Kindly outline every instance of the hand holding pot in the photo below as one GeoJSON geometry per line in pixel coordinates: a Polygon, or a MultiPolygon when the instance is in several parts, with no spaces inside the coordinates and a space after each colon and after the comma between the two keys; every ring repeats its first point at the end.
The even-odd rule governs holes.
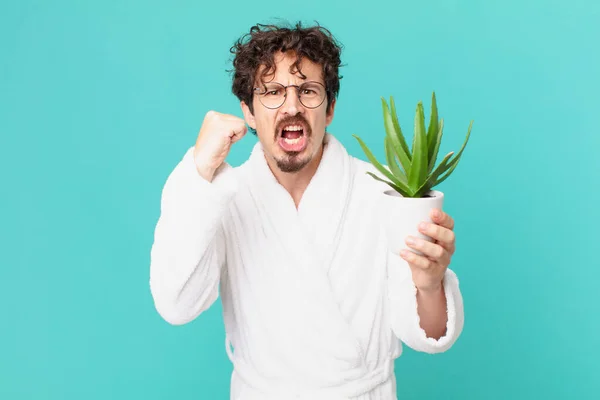
{"type": "Polygon", "coordinates": [[[424,291],[438,290],[441,286],[445,272],[451,261],[451,258],[456,249],[454,227],[454,221],[452,217],[440,209],[434,208],[430,214],[433,223],[429,223],[425,221],[418,226],[418,230],[423,234],[432,238],[434,242],[430,242],[414,236],[408,236],[405,243],[411,248],[419,251],[424,255],[420,255],[408,250],[402,250],[400,256],[407,261],[411,269],[413,280],[417,289],[424,291]]]}

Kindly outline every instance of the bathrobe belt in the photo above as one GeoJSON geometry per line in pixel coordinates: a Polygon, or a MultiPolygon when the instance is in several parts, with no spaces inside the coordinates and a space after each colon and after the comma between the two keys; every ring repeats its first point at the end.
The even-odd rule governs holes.
{"type": "MultiPolygon", "coordinates": [[[[337,386],[320,389],[313,389],[305,390],[268,380],[259,375],[249,364],[239,357],[235,358],[231,350],[230,345],[229,338],[226,338],[226,350],[229,357],[234,366],[234,371],[244,384],[251,387],[260,393],[260,400],[285,400],[289,399],[300,400],[344,400],[362,395],[371,391],[388,380],[392,375],[394,371],[394,359],[391,355],[388,359],[384,360],[381,365],[372,370],[368,370],[365,363],[356,367],[364,369],[364,375],[358,379],[344,382],[337,386]]],[[[243,400],[255,400],[251,398],[248,399],[244,398],[243,400]]]]}

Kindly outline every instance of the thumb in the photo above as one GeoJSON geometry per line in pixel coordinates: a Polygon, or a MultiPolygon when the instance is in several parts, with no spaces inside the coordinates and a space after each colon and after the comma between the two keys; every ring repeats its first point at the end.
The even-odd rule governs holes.
{"type": "Polygon", "coordinates": [[[233,144],[234,143],[242,139],[246,133],[248,129],[246,125],[244,123],[244,125],[237,129],[232,131],[230,137],[230,138],[233,144]]]}

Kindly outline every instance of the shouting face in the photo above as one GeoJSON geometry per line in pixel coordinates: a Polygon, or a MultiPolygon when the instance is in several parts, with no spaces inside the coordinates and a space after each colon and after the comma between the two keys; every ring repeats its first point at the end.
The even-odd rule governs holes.
{"type": "Polygon", "coordinates": [[[262,68],[258,70],[253,99],[254,113],[242,102],[246,122],[257,131],[257,135],[269,164],[274,165],[282,172],[293,173],[301,170],[312,162],[318,162],[318,157],[322,148],[326,127],[332,122],[335,99],[327,111],[327,100],[321,67],[305,58],[300,65],[301,74],[291,68],[296,60],[295,53],[284,53],[279,52],[275,57],[275,72],[266,76],[264,81],[259,81],[262,68]]]}

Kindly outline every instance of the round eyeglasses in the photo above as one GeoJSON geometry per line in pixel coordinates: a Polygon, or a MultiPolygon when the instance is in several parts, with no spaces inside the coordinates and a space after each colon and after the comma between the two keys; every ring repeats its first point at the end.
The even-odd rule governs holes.
{"type": "Polygon", "coordinates": [[[261,103],[267,108],[274,109],[281,107],[284,103],[287,97],[287,87],[295,87],[297,90],[297,95],[301,104],[305,107],[311,109],[319,107],[322,104],[326,97],[326,90],[324,85],[319,82],[313,81],[308,82],[305,82],[300,85],[289,85],[285,86],[276,82],[272,82],[265,84],[262,88],[257,87],[253,89],[257,94],[261,103]]]}

